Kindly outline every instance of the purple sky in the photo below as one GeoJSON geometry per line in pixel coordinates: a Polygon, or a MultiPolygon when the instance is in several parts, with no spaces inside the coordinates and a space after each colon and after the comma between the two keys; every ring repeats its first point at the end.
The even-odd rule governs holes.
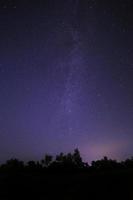
{"type": "Polygon", "coordinates": [[[29,1],[14,1],[4,0],[0,2],[0,161],[4,161],[12,157],[17,157],[24,160],[31,159],[41,159],[45,153],[57,154],[62,151],[66,153],[78,147],[85,161],[89,161],[100,158],[106,155],[113,158],[124,159],[133,155],[133,51],[133,2],[130,0],[111,0],[107,2],[95,0],[69,0],[65,1],[59,0],[42,0],[34,1],[34,4],[29,1]]]}

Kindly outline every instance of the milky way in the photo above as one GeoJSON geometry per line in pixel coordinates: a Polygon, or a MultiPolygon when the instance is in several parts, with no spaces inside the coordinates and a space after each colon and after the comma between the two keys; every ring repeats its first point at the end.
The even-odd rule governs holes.
{"type": "Polygon", "coordinates": [[[69,21],[67,20],[63,21],[63,30],[61,31],[65,32],[71,36],[71,40],[72,45],[70,51],[67,52],[65,62],[60,63],[60,67],[59,70],[63,70],[63,72],[65,68],[68,69],[68,73],[65,78],[64,92],[62,98],[61,96],[61,100],[59,108],[55,116],[54,117],[53,121],[57,123],[56,126],[59,126],[60,131],[62,131],[61,134],[65,134],[69,135],[76,134],[74,128],[75,130],[75,123],[79,123],[78,121],[76,122],[76,116],[75,111],[81,106],[79,100],[78,100],[82,94],[82,89],[84,78],[85,69],[85,65],[83,55],[83,53],[81,49],[80,33],[79,32],[75,27],[76,27],[76,22],[77,12],[79,4],[78,5],[79,1],[73,1],[74,6],[72,6],[73,8],[70,15],[69,21]]]}

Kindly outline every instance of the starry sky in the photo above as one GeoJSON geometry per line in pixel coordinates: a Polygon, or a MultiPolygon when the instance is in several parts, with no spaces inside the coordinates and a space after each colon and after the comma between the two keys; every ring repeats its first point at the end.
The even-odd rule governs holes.
{"type": "Polygon", "coordinates": [[[119,160],[124,159],[133,155],[133,0],[65,0],[38,0],[34,1],[8,0],[1,0],[0,3],[0,161],[15,157],[25,160],[34,159],[41,159],[46,152],[55,155],[62,151],[69,152],[78,147],[85,161],[89,161],[101,158],[105,155],[119,160]]]}

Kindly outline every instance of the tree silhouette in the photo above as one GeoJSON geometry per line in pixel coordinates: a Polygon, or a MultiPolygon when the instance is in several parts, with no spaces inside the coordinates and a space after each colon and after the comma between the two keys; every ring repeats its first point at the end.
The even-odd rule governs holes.
{"type": "Polygon", "coordinates": [[[57,166],[62,166],[64,168],[70,168],[68,169],[73,168],[83,167],[84,163],[82,161],[82,157],[81,159],[80,153],[78,149],[75,149],[73,153],[63,154],[62,152],[58,155],[56,157],[56,162],[55,164],[59,165],[57,166]]]}
{"type": "Polygon", "coordinates": [[[51,163],[53,159],[53,157],[51,155],[47,154],[46,154],[44,158],[44,159],[41,160],[41,162],[44,167],[48,167],[51,163]]]}
{"type": "Polygon", "coordinates": [[[64,162],[64,159],[65,155],[61,152],[60,154],[56,156],[56,161],[59,162],[64,162]]]}
{"type": "Polygon", "coordinates": [[[4,164],[0,166],[0,181],[1,186],[0,199],[7,193],[9,194],[9,198],[4,198],[5,199],[10,199],[11,191],[18,191],[19,194],[22,188],[23,188],[25,196],[29,192],[29,199],[34,199],[34,195],[38,195],[38,199],[45,199],[47,196],[54,200],[57,193],[59,197],[58,199],[80,199],[84,198],[83,194],[88,195],[86,199],[92,198],[93,199],[124,199],[128,200],[133,199],[132,191],[133,169],[133,158],[127,159],[121,162],[104,157],[100,160],[92,161],[91,166],[83,162],[78,149],[76,149],[71,153],[66,153],[68,154],[61,153],[54,158],[50,155],[46,154],[44,158],[41,162],[35,161],[30,161],[25,164],[17,159],[10,159],[4,164]],[[1,197],[1,192],[3,191],[3,196],[1,197]],[[66,194],[66,187],[68,192],[66,194]],[[89,193],[87,192],[89,187],[89,193]],[[55,191],[52,194],[51,191],[55,191]]]}
{"type": "Polygon", "coordinates": [[[91,161],[93,162],[91,163],[93,168],[97,169],[98,170],[108,170],[112,169],[117,168],[118,164],[116,160],[108,159],[108,157],[104,156],[103,159],[95,161],[91,161]]]}
{"type": "Polygon", "coordinates": [[[24,168],[24,162],[22,161],[17,160],[19,159],[9,159],[11,160],[7,160],[6,165],[5,163],[4,167],[9,170],[15,169],[13,170],[20,170],[24,168]]]}
{"type": "Polygon", "coordinates": [[[73,158],[74,163],[79,167],[83,167],[83,163],[82,159],[80,155],[80,151],[76,148],[74,151],[73,158]]]}
{"type": "Polygon", "coordinates": [[[36,169],[36,165],[37,166],[35,161],[28,161],[27,165],[28,167],[29,168],[33,170],[34,169],[36,169]]]}

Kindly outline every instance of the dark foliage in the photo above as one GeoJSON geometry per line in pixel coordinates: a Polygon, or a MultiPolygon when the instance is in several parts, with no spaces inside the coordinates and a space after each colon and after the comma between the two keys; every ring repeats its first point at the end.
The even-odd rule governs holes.
{"type": "Polygon", "coordinates": [[[91,166],[83,162],[78,149],[75,149],[73,153],[69,153],[67,154],[61,153],[54,158],[50,155],[46,154],[41,161],[30,161],[26,164],[18,159],[13,159],[9,160],[4,164],[0,166],[0,199],[4,200],[9,199],[45,199],[68,199],[72,200],[89,199],[103,199],[113,200],[118,199],[123,200],[128,200],[133,199],[133,158],[120,162],[104,157],[102,160],[92,161],[91,166]]]}

